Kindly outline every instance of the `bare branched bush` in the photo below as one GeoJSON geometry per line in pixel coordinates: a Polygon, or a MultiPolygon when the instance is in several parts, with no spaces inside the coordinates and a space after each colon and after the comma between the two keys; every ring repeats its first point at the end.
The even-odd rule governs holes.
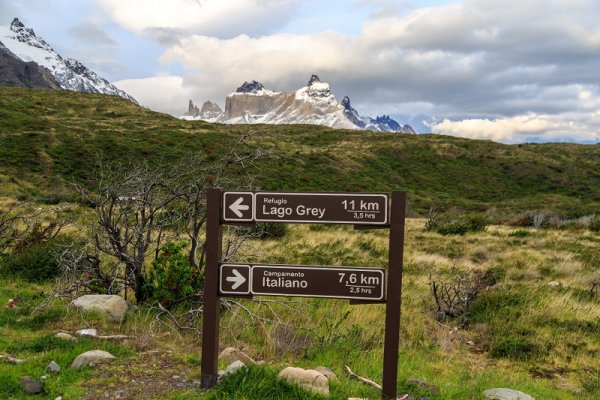
{"type": "Polygon", "coordinates": [[[480,292],[489,286],[483,274],[469,271],[461,272],[454,268],[451,270],[451,276],[447,281],[434,281],[430,275],[430,285],[436,306],[436,319],[441,322],[449,318],[459,318],[461,324],[466,321],[464,318],[470,304],[476,299],[480,292]]]}
{"type": "MultiPolygon", "coordinates": [[[[268,154],[261,149],[254,149],[244,146],[250,135],[242,136],[222,157],[194,155],[183,158],[180,162],[151,166],[144,162],[125,165],[101,165],[91,187],[76,185],[76,189],[87,203],[95,208],[96,222],[91,229],[90,236],[93,249],[92,256],[71,255],[71,266],[64,271],[80,273],[80,260],[88,260],[83,264],[91,268],[91,260],[109,259],[108,273],[103,267],[93,273],[107,290],[117,281],[125,288],[132,288],[139,303],[152,299],[153,284],[148,284],[148,266],[150,257],[157,261],[164,246],[184,238],[189,239],[188,262],[196,275],[204,273],[205,259],[205,243],[201,236],[206,223],[206,197],[208,189],[212,187],[252,189],[252,181],[250,174],[256,160],[268,154]],[[122,269],[120,275],[113,272],[122,269]]],[[[240,250],[245,240],[252,235],[248,230],[236,230],[232,228],[224,244],[224,261],[228,260],[240,250]]]]}
{"type": "Polygon", "coordinates": [[[9,247],[14,243],[18,236],[18,224],[26,218],[26,213],[23,208],[24,203],[18,202],[10,203],[6,208],[0,210],[0,253],[4,252],[9,247]]]}

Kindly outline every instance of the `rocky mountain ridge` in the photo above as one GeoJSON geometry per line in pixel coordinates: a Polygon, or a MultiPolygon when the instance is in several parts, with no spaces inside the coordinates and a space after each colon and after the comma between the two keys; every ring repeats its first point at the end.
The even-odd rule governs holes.
{"type": "Polygon", "coordinates": [[[369,130],[374,131],[409,133],[416,133],[409,125],[401,125],[387,115],[380,116],[373,118],[366,116],[362,116],[352,107],[348,96],[344,97],[341,103],[337,101],[330,88],[329,84],[321,81],[317,75],[312,75],[306,86],[290,93],[278,92],[267,89],[261,83],[254,80],[250,82],[244,82],[237,90],[226,97],[224,111],[215,103],[206,101],[200,109],[190,100],[188,106],[188,111],[180,118],[188,120],[202,120],[230,124],[253,124],[257,123],[274,124],[306,124],[323,125],[334,128],[369,130]]]}
{"type": "Polygon", "coordinates": [[[43,88],[60,89],[60,87],[50,72],[46,69],[33,62],[24,62],[13,53],[0,42],[0,86],[9,86],[35,88],[43,88]]]}
{"type": "MultiPolygon", "coordinates": [[[[0,26],[0,42],[4,48],[18,59],[24,63],[34,63],[41,67],[40,74],[44,75],[44,70],[49,73],[58,87],[67,90],[91,93],[99,93],[111,95],[118,95],[138,104],[134,98],[122,90],[113,85],[77,60],[63,57],[59,54],[42,38],[36,35],[33,29],[26,27],[18,18],[14,18],[9,28],[0,26]]],[[[10,75],[15,75],[18,68],[15,63],[11,62],[10,75]]],[[[9,69],[5,70],[7,77],[0,80],[8,81],[9,69]]],[[[3,51],[3,58],[8,59],[7,51],[3,51]]],[[[53,87],[45,86],[42,83],[42,87],[53,87]]],[[[27,83],[20,82],[26,86],[27,83]]],[[[14,77],[9,80],[14,81],[14,77]]],[[[35,81],[39,83],[39,78],[35,81]]],[[[3,73],[0,77],[4,77],[3,73]]]]}

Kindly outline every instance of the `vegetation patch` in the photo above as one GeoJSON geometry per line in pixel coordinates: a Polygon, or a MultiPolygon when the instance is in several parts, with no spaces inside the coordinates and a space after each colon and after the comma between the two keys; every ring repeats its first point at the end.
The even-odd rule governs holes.
{"type": "Polygon", "coordinates": [[[483,215],[478,213],[465,213],[455,210],[451,210],[440,213],[433,213],[427,221],[425,226],[427,231],[433,231],[443,235],[463,235],[470,232],[478,232],[483,231],[488,224],[487,218],[483,215]]]}

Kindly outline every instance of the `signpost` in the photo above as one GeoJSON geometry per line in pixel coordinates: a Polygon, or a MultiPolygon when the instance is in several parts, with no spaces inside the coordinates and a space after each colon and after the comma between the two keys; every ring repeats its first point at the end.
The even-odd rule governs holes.
{"type": "Polygon", "coordinates": [[[404,236],[406,197],[405,192],[392,192],[391,210],[387,194],[337,193],[236,192],[224,192],[220,189],[209,189],[207,200],[207,222],[206,261],[202,349],[201,386],[208,389],[217,383],[217,359],[219,322],[218,296],[249,296],[256,295],[336,298],[364,302],[384,302],[386,306],[383,370],[382,399],[396,399],[404,236]],[[287,265],[221,264],[222,224],[244,224],[258,222],[354,224],[356,228],[390,228],[388,269],[347,267],[287,265]]]}

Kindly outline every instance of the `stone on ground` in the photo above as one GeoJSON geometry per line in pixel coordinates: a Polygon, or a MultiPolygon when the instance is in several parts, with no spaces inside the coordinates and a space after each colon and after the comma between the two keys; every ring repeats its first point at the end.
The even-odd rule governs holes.
{"type": "Polygon", "coordinates": [[[56,334],[55,337],[65,340],[70,341],[77,341],[77,339],[71,335],[66,333],[60,332],[56,334]]]}
{"type": "Polygon", "coordinates": [[[105,351],[99,350],[93,350],[84,353],[78,356],[73,362],[71,366],[72,369],[76,369],[84,366],[96,364],[98,361],[115,359],[116,357],[109,353],[105,351]]]}
{"type": "Polygon", "coordinates": [[[329,381],[326,376],[319,372],[314,370],[307,370],[300,368],[288,367],[279,372],[278,378],[293,384],[297,384],[305,390],[324,395],[329,395],[329,381]]]}
{"type": "Polygon", "coordinates": [[[45,382],[38,380],[33,380],[31,376],[26,376],[21,378],[21,385],[25,392],[30,395],[42,393],[44,390],[45,382]]]}
{"type": "Polygon", "coordinates": [[[61,369],[59,365],[54,361],[51,361],[47,367],[46,370],[46,372],[53,373],[59,373],[61,369]]]}
{"type": "Polygon", "coordinates": [[[126,314],[128,309],[128,304],[122,297],[115,295],[84,295],[72,301],[73,305],[82,311],[98,311],[106,315],[116,322],[120,322],[124,320],[126,314]]]}
{"type": "Polygon", "coordinates": [[[245,365],[242,361],[238,360],[232,363],[224,370],[223,375],[224,376],[235,373],[236,371],[245,366],[245,365]]]}
{"type": "Polygon", "coordinates": [[[534,398],[522,392],[513,389],[503,388],[494,388],[483,391],[483,395],[485,400],[535,400],[534,398]]]}
{"type": "Polygon", "coordinates": [[[77,331],[76,332],[77,335],[82,336],[86,336],[97,337],[97,329],[93,328],[88,328],[84,329],[81,329],[77,331]]]}
{"type": "Polygon", "coordinates": [[[242,361],[245,365],[252,364],[257,364],[253,359],[243,352],[235,348],[231,347],[227,347],[221,352],[219,356],[219,360],[225,361],[228,365],[236,361],[242,361]]]}
{"type": "Polygon", "coordinates": [[[409,385],[415,386],[423,389],[428,390],[433,393],[437,393],[439,392],[438,388],[434,385],[433,384],[429,384],[423,379],[421,379],[417,377],[408,377],[405,382],[409,385]]]}
{"type": "Polygon", "coordinates": [[[320,366],[313,369],[318,372],[319,372],[327,377],[329,381],[332,381],[337,379],[337,377],[335,373],[330,368],[322,366],[320,366]]]}

